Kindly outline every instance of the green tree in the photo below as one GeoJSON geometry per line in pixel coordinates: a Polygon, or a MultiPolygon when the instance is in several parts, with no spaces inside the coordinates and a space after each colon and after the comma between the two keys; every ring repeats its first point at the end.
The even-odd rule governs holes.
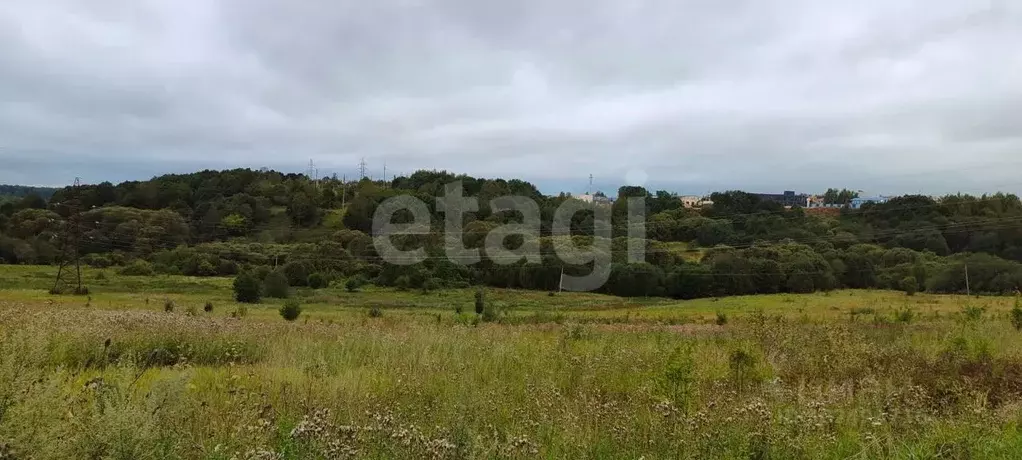
{"type": "Polygon", "coordinates": [[[250,271],[246,271],[239,274],[235,279],[233,285],[236,301],[244,303],[259,303],[261,296],[261,288],[259,280],[250,271]]]}
{"type": "Polygon", "coordinates": [[[367,282],[365,278],[361,275],[356,275],[346,280],[345,287],[347,291],[352,293],[356,292],[364,286],[367,282]]]}
{"type": "Polygon", "coordinates": [[[320,289],[328,287],[330,282],[329,278],[325,275],[321,273],[317,272],[309,275],[308,282],[308,286],[313,289],[320,289]]]}
{"type": "Polygon", "coordinates": [[[289,299],[279,308],[279,313],[282,318],[289,322],[297,320],[302,312],[302,308],[299,302],[294,299],[289,299]]]}
{"type": "Polygon", "coordinates": [[[263,291],[266,297],[275,298],[285,298],[289,297],[290,291],[288,280],[286,276],[279,270],[275,270],[267,275],[263,282],[263,291]]]}

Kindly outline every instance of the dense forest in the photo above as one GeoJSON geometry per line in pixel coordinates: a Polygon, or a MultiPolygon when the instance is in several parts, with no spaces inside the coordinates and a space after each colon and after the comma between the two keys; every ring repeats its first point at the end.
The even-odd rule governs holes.
{"type": "Polygon", "coordinates": [[[44,200],[50,198],[57,188],[37,187],[0,184],[0,204],[11,202],[17,202],[28,196],[35,196],[44,200]]]}
{"type": "MultiPolygon", "coordinates": [[[[573,215],[571,237],[554,237],[550,224],[557,208],[572,196],[544,196],[533,184],[519,180],[483,179],[434,171],[422,171],[387,182],[364,180],[345,183],[336,179],[309,180],[305,175],[240,169],[162,176],[146,181],[95,184],[57,190],[49,197],[29,192],[0,205],[0,264],[53,264],[60,258],[59,240],[74,202],[81,211],[81,251],[84,263],[96,267],[116,267],[130,275],[181,274],[195,276],[232,276],[244,271],[263,278],[283,275],[291,286],[320,285],[336,280],[357,277],[380,285],[414,289],[484,285],[556,291],[562,273],[586,274],[592,266],[563,264],[554,254],[559,245],[600,248],[592,208],[573,215]],[[488,232],[521,219],[519,213],[492,211],[487,203],[494,198],[507,195],[528,196],[538,203],[543,222],[537,241],[506,238],[507,249],[533,243],[543,256],[539,263],[497,264],[489,260],[466,266],[444,258],[443,210],[437,210],[436,199],[452,181],[461,181],[465,195],[479,197],[479,211],[465,214],[464,246],[480,249],[488,232]],[[427,203],[435,227],[426,235],[394,237],[402,248],[424,247],[430,257],[416,265],[400,266],[383,263],[370,236],[373,214],[383,199],[410,194],[427,203]]],[[[614,262],[604,292],[625,296],[670,296],[679,298],[860,288],[965,292],[968,269],[971,293],[1011,293],[1022,283],[1022,204],[1017,196],[1003,194],[943,197],[903,196],[884,204],[868,204],[859,209],[842,208],[839,214],[814,214],[800,208],[788,209],[740,191],[714,193],[712,208],[686,209],[673,193],[622,186],[610,211],[613,216],[609,256],[614,262]],[[646,218],[645,263],[628,263],[628,197],[644,197],[646,218]]],[[[849,191],[834,192],[833,201],[847,200],[849,191]]]]}

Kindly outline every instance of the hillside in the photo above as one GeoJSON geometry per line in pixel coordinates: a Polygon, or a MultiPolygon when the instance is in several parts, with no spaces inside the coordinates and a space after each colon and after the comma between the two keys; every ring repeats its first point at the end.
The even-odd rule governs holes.
{"type": "Polygon", "coordinates": [[[55,188],[39,187],[0,184],[0,205],[9,202],[17,202],[30,195],[36,195],[45,200],[47,200],[59,189],[55,188]]]}
{"type": "Polygon", "coordinates": [[[558,256],[566,246],[579,246],[609,265],[601,292],[625,296],[667,296],[681,298],[786,292],[797,293],[844,288],[878,288],[940,292],[1013,292],[1022,280],[1022,204],[1015,195],[951,196],[939,200],[911,195],[856,210],[843,209],[836,215],[815,215],[769,202],[740,191],[714,193],[712,209],[686,209],[672,192],[622,186],[617,202],[607,210],[613,221],[608,227],[597,223],[595,209],[565,196],[545,197],[531,184],[522,180],[487,179],[423,170],[390,182],[313,180],[303,175],[237,169],[158,177],[148,181],[98,184],[57,190],[49,203],[6,204],[0,213],[0,261],[18,264],[53,264],[58,258],[57,238],[70,211],[66,205],[76,193],[83,213],[81,250],[88,265],[121,267],[126,274],[175,273],[199,276],[233,275],[243,270],[256,270],[262,277],[274,267],[281,268],[292,285],[303,286],[314,272],[333,280],[359,275],[379,285],[407,288],[460,287],[472,285],[557,290],[563,277],[593,274],[593,261],[566,263],[558,256]],[[489,258],[469,265],[448,258],[444,249],[444,212],[438,210],[435,199],[444,195],[444,185],[460,180],[464,195],[479,198],[479,210],[465,213],[461,242],[469,251],[484,248],[487,234],[522,220],[520,213],[490,209],[490,199],[507,195],[524,196],[536,204],[541,220],[538,235],[512,234],[503,240],[504,249],[536,248],[537,259],[503,264],[489,258]],[[413,264],[387,264],[370,237],[374,213],[385,199],[408,195],[424,202],[432,224],[427,233],[394,238],[402,249],[426,248],[426,259],[413,264]],[[645,252],[645,263],[629,262],[629,231],[638,225],[627,221],[629,196],[645,198],[646,238],[636,246],[645,252]],[[571,217],[571,239],[554,234],[553,218],[567,202],[583,208],[571,217]],[[967,265],[971,283],[966,287],[964,272],[967,265]]]}

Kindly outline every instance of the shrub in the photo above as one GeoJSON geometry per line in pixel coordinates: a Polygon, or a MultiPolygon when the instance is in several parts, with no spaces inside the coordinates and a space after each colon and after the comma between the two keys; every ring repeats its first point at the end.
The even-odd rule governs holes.
{"type": "Polygon", "coordinates": [[[756,378],[755,372],[756,360],[755,356],[744,350],[739,349],[731,352],[729,358],[729,364],[732,379],[738,388],[742,389],[748,384],[753,382],[756,378]]]}
{"type": "Polygon", "coordinates": [[[261,289],[260,282],[252,272],[241,272],[235,279],[233,285],[236,301],[244,303],[259,303],[261,296],[261,289]]]}
{"type": "Polygon", "coordinates": [[[266,297],[283,299],[289,297],[290,290],[288,280],[285,274],[278,270],[269,273],[263,282],[263,292],[266,297]]]}
{"type": "Polygon", "coordinates": [[[189,316],[197,316],[198,314],[198,308],[194,305],[189,305],[186,309],[186,314],[189,316]]]}
{"type": "Polygon", "coordinates": [[[302,309],[300,303],[294,299],[289,299],[283,304],[279,310],[280,316],[287,321],[295,321],[301,315],[302,309]]]}
{"type": "Polygon", "coordinates": [[[164,304],[164,311],[169,313],[174,311],[175,307],[175,303],[173,300],[169,299],[165,299],[164,304]]]}
{"type": "Polygon", "coordinates": [[[909,296],[913,296],[917,293],[918,289],[918,283],[917,279],[913,276],[907,276],[900,281],[899,286],[901,290],[905,292],[909,296]]]}
{"type": "Polygon", "coordinates": [[[361,275],[355,275],[347,280],[345,286],[346,290],[353,293],[356,292],[363,287],[367,283],[366,279],[361,275]]]}
{"type": "Polygon", "coordinates": [[[719,326],[723,326],[727,324],[728,320],[728,318],[726,314],[721,312],[717,312],[716,314],[716,318],[715,323],[719,326]]]}
{"type": "MultiPolygon", "coordinates": [[[[461,305],[456,305],[455,308],[455,312],[457,315],[461,315],[463,313],[463,309],[461,305]]],[[[1021,309],[1020,311],[1022,311],[1021,309]]]]}
{"type": "Polygon", "coordinates": [[[1010,312],[1010,319],[1013,326],[1016,330],[1022,331],[1022,306],[1020,306],[1020,301],[1018,297],[1016,298],[1014,306],[1010,312]]]}
{"type": "Polygon", "coordinates": [[[155,272],[152,264],[144,260],[139,259],[134,261],[129,265],[121,269],[119,273],[126,276],[153,276],[155,272]]]}
{"type": "Polygon", "coordinates": [[[485,293],[483,289],[479,289],[475,294],[475,311],[477,315],[483,315],[485,308],[485,293]]]}
{"type": "Polygon", "coordinates": [[[369,313],[369,317],[374,318],[378,318],[383,316],[383,314],[382,309],[378,306],[375,305],[370,308],[369,313]]]}
{"type": "Polygon", "coordinates": [[[329,286],[330,281],[328,277],[321,273],[317,272],[309,275],[307,282],[308,286],[313,289],[320,289],[325,288],[329,286]]]}
{"type": "Polygon", "coordinates": [[[247,307],[243,305],[239,305],[231,314],[231,318],[241,318],[247,316],[247,307]]]}
{"type": "Polygon", "coordinates": [[[394,282],[395,287],[400,291],[404,291],[408,290],[411,286],[411,280],[407,275],[403,275],[396,278],[394,282]]]}
{"type": "Polygon", "coordinates": [[[214,307],[212,302],[208,301],[207,301],[204,306],[204,312],[208,313],[212,312],[214,307]]]}
{"type": "Polygon", "coordinates": [[[304,262],[289,262],[283,266],[282,270],[286,278],[287,282],[291,286],[305,286],[311,273],[311,268],[309,264],[304,262]]]}
{"type": "Polygon", "coordinates": [[[895,322],[903,323],[907,324],[912,322],[915,318],[916,314],[915,311],[907,307],[906,307],[895,312],[894,317],[895,322]]]}
{"type": "Polygon", "coordinates": [[[107,277],[104,272],[101,271],[97,273],[95,277],[95,280],[99,281],[103,281],[107,280],[107,277]]]}
{"type": "Polygon", "coordinates": [[[422,287],[422,292],[425,293],[433,291],[440,289],[440,281],[435,278],[429,278],[423,282],[422,287]]]}
{"type": "Polygon", "coordinates": [[[982,316],[985,311],[985,307],[973,306],[965,306],[962,310],[963,318],[968,322],[976,322],[980,320],[982,316]]]}
{"type": "Polygon", "coordinates": [[[486,304],[481,315],[482,322],[493,322],[499,320],[500,312],[497,307],[490,303],[491,304],[486,304]]]}

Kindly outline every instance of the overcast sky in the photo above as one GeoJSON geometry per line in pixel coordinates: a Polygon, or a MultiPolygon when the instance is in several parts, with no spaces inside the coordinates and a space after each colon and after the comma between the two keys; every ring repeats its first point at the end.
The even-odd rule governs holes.
{"type": "Polygon", "coordinates": [[[788,189],[811,192],[835,185],[880,193],[1022,190],[1022,5],[1013,0],[626,0],[202,0],[3,0],[0,4],[0,183],[63,184],[80,175],[86,182],[117,181],[206,168],[263,167],[299,172],[313,159],[322,174],[352,175],[361,157],[378,178],[386,161],[389,174],[436,168],[482,176],[519,177],[538,183],[545,192],[585,192],[589,175],[606,191],[628,182],[690,194],[729,188],[766,192],[788,189]]]}

